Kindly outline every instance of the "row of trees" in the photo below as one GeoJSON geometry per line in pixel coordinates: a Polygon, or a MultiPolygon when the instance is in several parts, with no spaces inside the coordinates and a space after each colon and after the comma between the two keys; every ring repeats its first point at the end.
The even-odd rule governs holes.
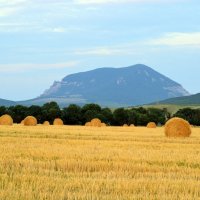
{"type": "Polygon", "coordinates": [[[14,123],[19,123],[27,116],[32,116],[37,117],[38,123],[42,123],[47,120],[52,123],[55,118],[61,118],[65,124],[74,125],[83,125],[87,122],[94,118],[99,118],[103,122],[109,125],[114,125],[133,124],[139,126],[146,126],[147,123],[151,121],[161,125],[165,123],[170,117],[170,115],[166,109],[162,109],[150,108],[146,109],[142,107],[129,109],[119,108],[113,111],[108,108],[102,108],[96,104],[87,104],[82,107],[74,104],[68,106],[62,109],[61,110],[56,102],[45,103],[42,107],[33,105],[34,106],[27,107],[19,105],[6,108],[7,107],[0,107],[0,116],[4,114],[8,114],[12,116],[14,123]]]}
{"type": "Polygon", "coordinates": [[[173,116],[182,118],[186,120],[191,124],[196,126],[200,126],[200,109],[195,109],[187,108],[183,108],[185,109],[181,109],[178,111],[177,112],[177,113],[173,116]]]}
{"type": "MultiPolygon", "coordinates": [[[[19,123],[27,116],[33,116],[37,118],[38,123],[42,123],[47,120],[52,123],[55,118],[61,118],[65,124],[74,125],[83,125],[87,122],[94,118],[99,118],[103,122],[109,125],[114,125],[133,124],[139,126],[146,126],[147,123],[151,121],[155,122],[157,124],[163,125],[168,119],[172,117],[168,112],[167,109],[162,109],[150,108],[146,109],[142,107],[129,109],[119,108],[113,111],[108,108],[102,108],[96,104],[87,104],[82,107],[72,104],[65,108],[61,109],[56,102],[45,103],[43,106],[35,106],[35,105],[28,107],[20,105],[8,107],[0,106],[0,116],[4,114],[8,114],[12,116],[14,123],[19,123]]],[[[193,125],[200,126],[200,109],[183,108],[185,109],[181,109],[174,114],[173,117],[180,117],[188,121],[193,125]]]]}

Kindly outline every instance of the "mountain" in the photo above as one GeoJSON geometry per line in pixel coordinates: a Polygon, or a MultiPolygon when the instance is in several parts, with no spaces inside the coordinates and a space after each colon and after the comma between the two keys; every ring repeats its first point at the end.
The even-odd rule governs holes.
{"type": "Polygon", "coordinates": [[[4,99],[0,99],[0,106],[7,106],[5,107],[10,106],[16,105],[17,104],[13,101],[6,100],[4,99]]]}
{"type": "Polygon", "coordinates": [[[159,102],[159,104],[167,104],[182,105],[200,105],[200,93],[197,94],[188,96],[173,98],[169,99],[159,102]]]}
{"type": "Polygon", "coordinates": [[[130,106],[146,104],[159,101],[170,98],[184,96],[189,95],[189,93],[179,84],[163,75],[159,73],[147,66],[140,64],[122,68],[101,68],[85,72],[78,73],[69,75],[62,79],[62,81],[56,82],[38,98],[24,102],[27,104],[40,104],[54,100],[61,104],[66,106],[67,104],[74,103],[78,104],[93,103],[97,103],[103,106],[110,106],[114,107],[123,106],[130,106]]]}

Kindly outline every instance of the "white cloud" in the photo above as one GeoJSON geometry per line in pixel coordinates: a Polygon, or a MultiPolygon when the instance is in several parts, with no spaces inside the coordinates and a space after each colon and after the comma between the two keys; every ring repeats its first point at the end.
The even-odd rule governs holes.
{"type": "Polygon", "coordinates": [[[121,52],[120,50],[116,50],[111,48],[95,48],[95,49],[79,50],[75,51],[75,54],[78,55],[89,55],[104,56],[115,55],[120,53],[121,52]]]}
{"type": "Polygon", "coordinates": [[[86,55],[103,56],[108,56],[125,55],[129,55],[136,54],[136,51],[134,49],[127,46],[123,46],[123,45],[121,46],[117,46],[103,47],[99,47],[87,49],[83,49],[77,50],[73,53],[76,55],[81,55],[79,56],[86,55]]]}
{"type": "Polygon", "coordinates": [[[0,0],[0,5],[2,6],[6,6],[4,5],[9,6],[11,5],[11,6],[15,5],[29,1],[30,0],[0,0]]]}
{"type": "Polygon", "coordinates": [[[12,15],[16,13],[17,11],[21,10],[23,6],[22,5],[26,2],[28,1],[26,0],[0,0],[0,17],[4,17],[12,15]]]}
{"type": "Polygon", "coordinates": [[[79,6],[74,5],[73,0],[68,1],[64,0],[50,0],[46,1],[36,0],[0,0],[0,32],[25,32],[29,31],[34,32],[32,31],[41,32],[48,32],[61,33],[68,32],[79,31],[79,27],[72,27],[68,24],[64,27],[58,25],[60,19],[76,18],[79,14],[80,10],[79,6]]]}
{"type": "Polygon", "coordinates": [[[77,61],[71,61],[63,63],[47,64],[36,64],[30,63],[24,64],[0,64],[0,72],[6,72],[13,73],[20,72],[24,72],[32,70],[48,70],[53,69],[57,70],[58,69],[62,69],[71,67],[75,67],[80,63],[77,61]]]}
{"type": "Polygon", "coordinates": [[[84,56],[84,55],[105,56],[109,56],[134,55],[138,55],[146,49],[150,49],[148,48],[151,47],[151,51],[160,46],[182,47],[192,47],[192,48],[196,47],[200,47],[200,32],[195,32],[191,33],[169,33],[165,34],[161,37],[153,39],[136,41],[134,42],[125,43],[117,45],[97,47],[84,49],[78,49],[72,53],[76,55],[84,56]]]}
{"type": "Polygon", "coordinates": [[[43,32],[47,32],[58,33],[64,33],[79,32],[84,31],[84,29],[77,27],[60,27],[50,28],[40,27],[39,30],[43,32]]]}
{"type": "Polygon", "coordinates": [[[0,27],[4,27],[17,26],[24,26],[29,24],[15,23],[11,22],[13,23],[11,23],[8,22],[4,23],[0,23],[0,27]]]}
{"type": "Polygon", "coordinates": [[[18,8],[7,7],[1,8],[0,6],[0,17],[3,17],[11,15],[15,13],[18,9],[18,8]]]}
{"type": "Polygon", "coordinates": [[[200,32],[194,32],[190,33],[168,33],[163,36],[159,38],[154,39],[147,42],[147,44],[153,45],[157,45],[174,46],[181,46],[185,45],[192,46],[199,46],[200,44],[200,32]]]}
{"type": "Polygon", "coordinates": [[[60,33],[64,33],[66,31],[65,28],[59,27],[52,29],[52,32],[60,33]]]}

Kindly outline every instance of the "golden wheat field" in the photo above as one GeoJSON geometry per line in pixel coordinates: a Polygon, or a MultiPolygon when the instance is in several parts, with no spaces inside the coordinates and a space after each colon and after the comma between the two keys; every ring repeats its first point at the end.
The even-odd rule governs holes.
{"type": "Polygon", "coordinates": [[[110,200],[155,199],[159,200],[164,199],[200,199],[200,129],[193,128],[193,132],[190,138],[181,139],[165,138],[163,128],[150,129],[137,127],[103,127],[97,128],[91,127],[69,126],[49,126],[25,127],[21,125],[15,125],[10,127],[0,126],[0,200],[110,200]]]}

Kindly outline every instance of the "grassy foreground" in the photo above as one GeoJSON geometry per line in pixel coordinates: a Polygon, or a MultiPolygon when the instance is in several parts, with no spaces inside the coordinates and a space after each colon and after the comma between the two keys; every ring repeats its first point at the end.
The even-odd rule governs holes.
{"type": "Polygon", "coordinates": [[[151,129],[143,128],[121,127],[105,127],[99,128],[72,126],[66,126],[62,127],[50,126],[24,127],[17,124],[12,127],[6,127],[0,126],[0,199],[5,200],[101,200],[161,199],[200,199],[200,129],[193,127],[193,132],[191,137],[186,139],[169,139],[164,137],[164,132],[163,128],[151,129]]]}

